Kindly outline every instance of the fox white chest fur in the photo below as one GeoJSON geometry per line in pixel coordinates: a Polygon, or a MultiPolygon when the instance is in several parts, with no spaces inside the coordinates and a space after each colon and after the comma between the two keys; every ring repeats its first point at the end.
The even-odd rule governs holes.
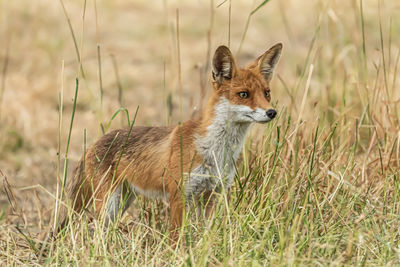
{"type": "Polygon", "coordinates": [[[195,168],[189,175],[188,181],[186,182],[185,193],[187,199],[191,201],[197,195],[205,191],[212,191],[223,185],[227,189],[231,186],[235,173],[235,163],[239,156],[246,135],[250,126],[250,122],[244,122],[238,123],[234,121],[238,107],[232,106],[226,98],[222,97],[215,108],[215,116],[211,125],[207,127],[207,131],[205,136],[197,136],[195,142],[197,150],[203,158],[203,163],[195,168]]]}

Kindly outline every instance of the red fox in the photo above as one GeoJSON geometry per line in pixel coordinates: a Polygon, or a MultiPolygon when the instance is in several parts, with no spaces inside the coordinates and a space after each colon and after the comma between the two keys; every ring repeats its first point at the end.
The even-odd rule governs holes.
{"type": "MultiPolygon", "coordinates": [[[[235,163],[239,156],[247,133],[252,123],[266,123],[274,119],[277,113],[270,104],[271,99],[270,80],[282,50],[282,44],[278,42],[245,69],[238,68],[231,52],[226,46],[221,46],[216,49],[212,63],[212,79],[213,91],[201,116],[197,119],[187,121],[180,125],[172,127],[150,127],[136,126],[132,128],[115,130],[105,135],[89,148],[85,157],[81,159],[72,177],[67,181],[66,192],[76,212],[81,212],[89,205],[93,204],[96,214],[104,214],[107,226],[124,212],[137,194],[152,198],[166,198],[170,205],[171,237],[176,236],[176,231],[181,225],[185,206],[197,200],[202,196],[209,196],[223,187],[227,190],[232,184],[235,172],[235,163]]],[[[65,225],[66,219],[60,225],[65,225]]]]}

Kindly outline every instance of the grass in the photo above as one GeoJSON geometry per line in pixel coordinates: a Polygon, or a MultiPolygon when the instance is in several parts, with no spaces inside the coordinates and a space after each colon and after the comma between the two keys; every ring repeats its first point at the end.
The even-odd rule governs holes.
{"type": "Polygon", "coordinates": [[[144,1],[130,4],[97,2],[64,1],[50,4],[44,1],[36,6],[52,23],[45,23],[35,18],[35,10],[16,3],[0,1],[4,8],[22,21],[27,19],[34,22],[23,26],[9,15],[6,30],[0,31],[0,38],[7,36],[7,31],[14,31],[11,46],[22,54],[0,47],[0,66],[6,66],[2,76],[2,96],[0,132],[0,166],[3,191],[0,195],[0,265],[186,265],[190,266],[219,265],[245,266],[330,265],[383,266],[400,264],[400,157],[398,68],[400,51],[398,33],[400,25],[395,18],[399,11],[397,1],[314,1],[303,3],[288,1],[284,8],[276,1],[228,1],[205,3],[174,2],[154,5],[144,1]],[[71,167],[81,156],[83,149],[112,128],[130,126],[130,113],[136,124],[154,125],[189,118],[194,106],[204,102],[206,86],[203,72],[209,70],[209,55],[218,44],[229,42],[234,52],[239,46],[241,66],[261,53],[278,40],[285,44],[283,56],[273,79],[272,98],[280,115],[266,126],[255,126],[243,149],[233,187],[219,196],[214,217],[207,221],[202,214],[189,213],[181,232],[180,246],[173,248],[168,243],[168,203],[139,198],[114,228],[104,231],[101,220],[90,221],[90,214],[84,214],[45,250],[41,251],[38,234],[52,226],[54,211],[63,180],[71,174],[71,167]],[[41,36],[20,35],[26,31],[45,27],[49,32],[41,36]],[[64,55],[61,74],[52,55],[64,55]],[[150,12],[160,13],[160,22],[147,19],[150,12]],[[27,43],[31,44],[32,54],[22,49],[27,43]],[[138,19],[142,28],[134,27],[133,17],[138,19]],[[26,76],[34,81],[30,89],[26,76]],[[179,36],[177,36],[178,16],[179,7],[179,36]],[[59,95],[53,88],[61,88],[59,95]],[[76,32],[81,25],[81,36],[76,32]],[[165,109],[168,116],[159,113],[165,109]],[[51,44],[54,39],[61,45],[51,44]]]}

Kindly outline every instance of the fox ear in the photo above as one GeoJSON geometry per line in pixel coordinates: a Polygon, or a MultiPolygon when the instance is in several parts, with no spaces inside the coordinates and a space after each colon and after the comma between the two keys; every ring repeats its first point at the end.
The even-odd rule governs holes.
{"type": "Polygon", "coordinates": [[[236,64],[232,54],[228,47],[224,46],[219,46],[216,51],[213,58],[212,67],[212,77],[214,82],[221,83],[225,80],[229,80],[233,77],[234,77],[236,70],[236,64]]]}
{"type": "Polygon", "coordinates": [[[283,46],[282,43],[278,43],[273,46],[268,50],[261,56],[258,59],[256,64],[253,64],[253,66],[257,64],[257,66],[260,72],[267,81],[270,81],[272,77],[274,69],[279,60],[283,46]]]}

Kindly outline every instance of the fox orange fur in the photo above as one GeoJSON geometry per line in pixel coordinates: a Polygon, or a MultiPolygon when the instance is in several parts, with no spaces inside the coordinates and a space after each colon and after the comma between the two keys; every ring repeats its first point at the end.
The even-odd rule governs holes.
{"type": "MultiPolygon", "coordinates": [[[[149,197],[159,197],[168,199],[170,204],[171,233],[173,238],[181,225],[185,205],[196,200],[201,196],[210,196],[214,191],[231,186],[234,175],[234,165],[239,156],[247,132],[252,123],[267,123],[276,116],[276,111],[272,108],[269,83],[282,50],[282,44],[278,43],[272,47],[245,69],[238,68],[231,52],[226,46],[218,47],[213,58],[212,67],[212,78],[213,90],[202,115],[198,119],[186,121],[182,125],[170,127],[150,127],[136,126],[130,129],[115,130],[103,136],[87,151],[86,157],[81,160],[73,175],[67,182],[66,191],[75,212],[80,212],[90,205],[94,206],[96,214],[105,214],[107,224],[114,221],[118,215],[125,211],[137,193],[149,197]]],[[[66,225],[65,219],[60,226],[66,225]]]]}

